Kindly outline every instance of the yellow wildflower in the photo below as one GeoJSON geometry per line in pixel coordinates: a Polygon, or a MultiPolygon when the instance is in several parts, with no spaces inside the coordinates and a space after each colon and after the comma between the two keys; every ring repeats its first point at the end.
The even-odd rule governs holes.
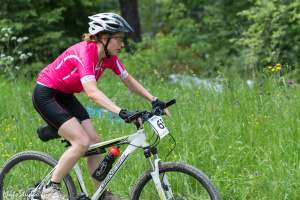
{"type": "Polygon", "coordinates": [[[281,70],[281,67],[276,67],[276,70],[277,72],[281,70]]]}

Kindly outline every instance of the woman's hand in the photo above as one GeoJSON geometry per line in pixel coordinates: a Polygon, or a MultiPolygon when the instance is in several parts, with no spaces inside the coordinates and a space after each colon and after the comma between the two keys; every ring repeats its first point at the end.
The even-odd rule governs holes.
{"type": "Polygon", "coordinates": [[[131,112],[126,109],[121,109],[121,111],[119,113],[119,117],[123,119],[126,123],[130,123],[129,119],[128,118],[134,115],[136,112],[131,112]]]}
{"type": "MultiPolygon", "coordinates": [[[[166,107],[166,103],[165,102],[158,99],[159,98],[154,98],[153,102],[152,100],[151,102],[152,106],[153,109],[158,107],[162,108],[166,107]]],[[[165,112],[167,116],[171,116],[171,114],[168,109],[164,109],[164,113],[165,112]]]]}

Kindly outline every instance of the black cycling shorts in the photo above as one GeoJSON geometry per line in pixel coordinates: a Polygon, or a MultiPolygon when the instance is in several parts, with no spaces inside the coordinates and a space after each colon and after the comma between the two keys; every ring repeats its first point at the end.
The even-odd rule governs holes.
{"type": "Polygon", "coordinates": [[[47,123],[49,125],[54,128],[58,130],[61,125],[73,117],[77,118],[80,122],[84,120],[89,119],[89,116],[86,110],[73,94],[67,94],[45,86],[37,84],[34,89],[32,99],[34,107],[41,116],[47,123]]]}

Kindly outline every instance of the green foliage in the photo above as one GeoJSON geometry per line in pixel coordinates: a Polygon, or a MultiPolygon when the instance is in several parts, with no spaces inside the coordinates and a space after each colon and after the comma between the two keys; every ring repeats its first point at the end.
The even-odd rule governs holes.
{"type": "MultiPolygon", "coordinates": [[[[117,1],[113,1],[107,2],[101,1],[101,3],[89,0],[87,1],[76,0],[56,1],[42,0],[38,1],[30,0],[17,0],[13,2],[5,0],[1,2],[0,13],[0,28],[11,28],[13,31],[13,35],[17,37],[23,37],[25,36],[29,38],[28,42],[22,44],[22,49],[26,51],[30,51],[33,55],[31,59],[27,59],[23,64],[22,69],[24,70],[25,76],[32,77],[32,74],[36,73],[38,64],[40,69],[57,57],[60,53],[70,45],[76,42],[80,41],[81,34],[87,32],[88,16],[97,12],[118,9],[117,5],[117,1]]],[[[16,66],[12,66],[9,68],[13,68],[16,66]]]]}
{"type": "Polygon", "coordinates": [[[33,56],[32,52],[27,52],[24,48],[23,44],[24,45],[29,38],[26,36],[22,37],[18,37],[14,35],[15,31],[14,29],[5,27],[6,26],[1,26],[4,28],[1,28],[0,33],[0,72],[6,75],[6,77],[12,80],[13,80],[17,77],[21,70],[21,67],[33,56]]]}
{"type": "MultiPolygon", "coordinates": [[[[300,17],[300,5],[299,1],[260,0],[246,1],[218,0],[216,1],[202,0],[139,0],[139,7],[144,42],[140,44],[131,44],[133,55],[132,59],[130,54],[125,54],[123,62],[136,67],[135,73],[155,74],[164,77],[170,73],[187,73],[205,77],[215,76],[221,72],[228,71],[241,74],[246,77],[255,77],[257,72],[269,65],[280,63],[291,68],[291,76],[298,78],[300,73],[298,69],[300,48],[295,44],[299,43],[300,17]],[[161,73],[162,64],[164,69],[161,73]]],[[[60,54],[65,49],[72,44],[79,41],[82,33],[87,32],[88,15],[100,12],[118,12],[119,5],[117,0],[104,1],[80,0],[55,1],[43,0],[39,1],[27,0],[18,0],[13,3],[4,0],[0,9],[0,26],[14,29],[13,35],[17,37],[29,37],[28,41],[22,45],[22,49],[27,52],[32,52],[33,56],[25,61],[22,67],[26,76],[30,77],[60,54]]]]}
{"type": "MultiPolygon", "coordinates": [[[[140,8],[145,16],[142,20],[147,33],[152,30],[152,36],[162,31],[166,37],[172,36],[176,36],[176,48],[180,48],[180,51],[192,48],[198,59],[199,67],[206,70],[195,70],[199,75],[206,76],[215,76],[217,72],[227,70],[237,73],[242,74],[247,77],[251,76],[254,77],[257,70],[260,71],[268,65],[273,64],[280,63],[291,66],[292,70],[297,70],[296,66],[299,65],[299,46],[294,44],[299,43],[299,12],[299,1],[256,0],[252,1],[242,1],[220,0],[216,1],[202,0],[179,0],[149,1],[142,1],[145,5],[140,8]]],[[[296,74],[300,72],[295,71],[296,74]]]]}
{"type": "Polygon", "coordinates": [[[259,0],[255,0],[253,6],[239,13],[239,15],[247,20],[247,22],[241,38],[237,38],[236,42],[242,50],[241,54],[245,58],[244,61],[245,66],[251,71],[260,70],[268,65],[278,63],[294,66],[299,65],[299,56],[300,50],[297,44],[299,41],[300,28],[299,30],[300,8],[300,1],[283,1],[273,0],[269,1],[259,0]]]}
{"type": "Polygon", "coordinates": [[[121,55],[124,64],[128,70],[133,72],[137,77],[146,77],[159,78],[163,79],[167,77],[167,75],[174,73],[184,73],[193,74],[208,73],[209,71],[205,71],[204,68],[201,68],[201,61],[197,55],[197,49],[195,48],[197,44],[193,44],[192,48],[180,47],[178,44],[178,40],[181,40],[175,35],[170,35],[167,37],[161,33],[152,38],[144,38],[143,42],[136,45],[136,50],[134,54],[125,53],[121,55]]]}
{"type": "Polygon", "coordinates": [[[136,71],[139,75],[143,72],[145,74],[159,74],[165,76],[171,73],[186,73],[206,77],[216,76],[219,72],[228,69],[233,68],[237,71],[243,71],[243,67],[240,64],[242,58],[239,57],[239,51],[230,40],[234,37],[238,37],[240,34],[238,23],[242,23],[243,20],[238,18],[236,14],[249,6],[247,1],[238,2],[224,1],[216,1],[214,2],[203,0],[201,2],[192,0],[184,1],[177,0],[173,1],[168,0],[162,1],[150,1],[144,0],[141,8],[144,18],[141,18],[147,33],[152,30],[152,33],[146,35],[154,36],[150,39],[144,36],[144,41],[138,46],[131,60],[129,55],[125,57],[125,63],[128,62],[130,67],[138,64],[136,71]]]}
{"type": "Polygon", "coordinates": [[[195,20],[187,15],[187,10],[186,5],[180,2],[176,3],[172,1],[167,0],[165,1],[154,1],[150,3],[149,1],[143,1],[147,6],[145,7],[141,6],[142,12],[145,14],[143,23],[145,23],[145,32],[152,31],[153,38],[146,37],[145,35],[143,43],[137,45],[137,48],[132,58],[128,56],[125,61],[131,66],[138,65],[136,69],[137,73],[142,76],[141,72],[147,76],[148,74],[152,74],[156,77],[160,78],[172,73],[207,74],[211,73],[211,69],[205,68],[203,62],[204,50],[200,48],[206,46],[206,43],[201,40],[200,28],[195,20]],[[148,6],[151,6],[155,11],[150,13],[146,11],[149,11],[148,6]],[[152,25],[149,23],[149,19],[153,20],[152,25]],[[148,28],[150,25],[151,29],[148,28]]]}
{"type": "Polygon", "coordinates": [[[49,59],[49,57],[54,57],[51,53],[57,54],[62,47],[62,42],[56,42],[60,41],[63,34],[63,32],[60,28],[59,24],[63,19],[62,13],[64,12],[66,8],[62,6],[58,7],[55,3],[47,1],[31,1],[29,0],[25,1],[19,1],[12,4],[8,4],[3,7],[9,13],[3,16],[8,20],[7,25],[12,26],[18,27],[18,31],[17,34],[29,36],[30,42],[24,47],[32,50],[35,56],[38,55],[38,59],[44,61],[49,59]]]}
{"type": "MultiPolygon", "coordinates": [[[[240,35],[239,25],[244,21],[235,15],[250,5],[248,1],[235,2],[229,1],[220,1],[196,0],[178,0],[172,1],[168,0],[162,1],[150,1],[144,0],[145,7],[141,6],[142,12],[145,16],[141,21],[145,24],[147,33],[151,30],[147,27],[151,27],[154,35],[162,31],[166,37],[175,37],[174,47],[180,55],[183,50],[189,58],[194,61],[192,66],[187,66],[184,72],[189,73],[190,67],[197,74],[203,76],[215,76],[221,70],[235,67],[236,71],[241,69],[240,65],[241,61],[238,54],[239,50],[232,44],[231,39],[240,35]]],[[[172,66],[167,66],[168,71],[172,71],[172,66]]],[[[187,64],[179,60],[178,56],[176,62],[187,64]]]]}

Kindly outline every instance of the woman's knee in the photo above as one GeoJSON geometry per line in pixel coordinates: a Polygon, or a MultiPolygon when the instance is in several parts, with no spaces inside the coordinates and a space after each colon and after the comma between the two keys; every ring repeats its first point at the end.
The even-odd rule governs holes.
{"type": "Polygon", "coordinates": [[[78,151],[83,152],[87,150],[89,146],[89,139],[88,135],[84,129],[80,124],[75,118],[71,118],[71,119],[67,121],[62,125],[61,126],[58,131],[59,134],[71,143],[72,147],[76,148],[78,151]]]}
{"type": "Polygon", "coordinates": [[[79,137],[72,141],[70,141],[72,146],[78,150],[79,152],[83,153],[87,151],[89,146],[90,145],[89,140],[87,137],[83,136],[84,137],[79,137]]]}

